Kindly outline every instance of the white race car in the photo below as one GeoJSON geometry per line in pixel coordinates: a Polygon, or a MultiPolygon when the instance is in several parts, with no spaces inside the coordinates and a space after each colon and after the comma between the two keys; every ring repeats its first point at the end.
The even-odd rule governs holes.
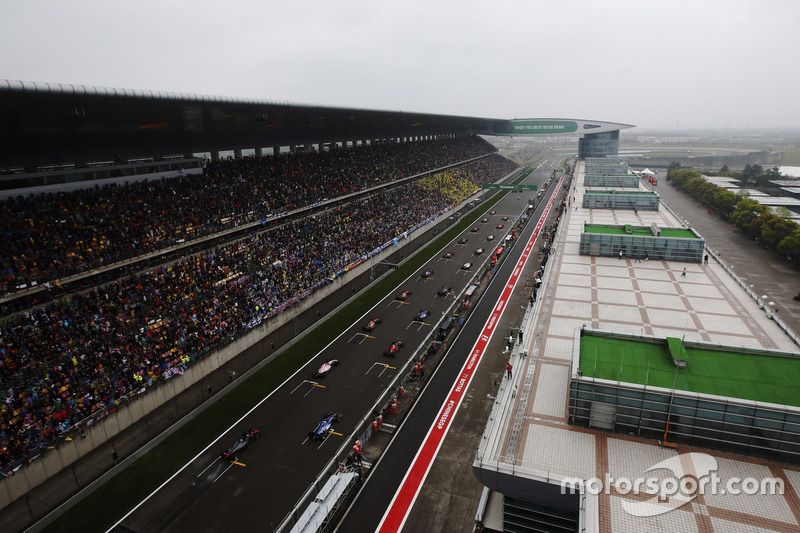
{"type": "Polygon", "coordinates": [[[327,375],[334,367],[339,365],[340,361],[333,359],[335,360],[330,360],[322,364],[317,370],[312,373],[313,377],[321,378],[327,375]]]}

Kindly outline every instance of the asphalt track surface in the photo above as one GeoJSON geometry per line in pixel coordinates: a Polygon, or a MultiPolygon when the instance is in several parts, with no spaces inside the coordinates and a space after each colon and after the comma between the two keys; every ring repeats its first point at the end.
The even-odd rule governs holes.
{"type": "MultiPolygon", "coordinates": [[[[514,270],[527,242],[531,239],[539,220],[543,219],[544,210],[559,182],[554,179],[530,220],[504,262],[492,279],[480,302],[473,310],[459,335],[453,343],[447,355],[431,378],[435,382],[428,385],[418,399],[411,412],[403,422],[390,445],[383,454],[356,500],[335,530],[343,533],[375,531],[380,527],[382,518],[392,504],[399,505],[394,497],[427,437],[430,430],[436,423],[469,355],[473,352],[477,339],[506,287],[506,283],[514,270]]],[[[516,197],[510,194],[495,206],[499,216],[515,209],[516,197]]],[[[540,173],[550,169],[544,165],[529,177],[526,182],[543,182],[540,173]]],[[[393,525],[386,530],[397,530],[393,525]]],[[[400,502],[404,506],[410,502],[400,502]]]]}
{"type": "MultiPolygon", "coordinates": [[[[496,206],[498,212],[485,223],[477,222],[478,232],[466,231],[467,244],[457,245],[459,237],[343,333],[273,393],[266,397],[242,418],[115,525],[113,531],[147,532],[152,531],[274,531],[340,447],[351,447],[358,423],[407,364],[417,350],[427,346],[439,321],[474,278],[478,267],[486,260],[528,203],[510,195],[496,206]],[[224,460],[219,456],[251,428],[261,429],[264,435],[239,454],[235,462],[224,460]],[[342,413],[343,417],[324,441],[309,440],[308,434],[328,412],[342,413]],[[342,363],[323,379],[312,377],[311,372],[330,359],[337,359],[342,363]],[[398,339],[406,343],[395,359],[382,354],[398,339]],[[370,333],[361,329],[372,317],[383,321],[370,333]],[[430,310],[429,318],[422,323],[413,319],[421,309],[430,310]],[[436,292],[444,285],[452,286],[454,292],[444,298],[436,292]],[[394,299],[403,290],[413,291],[405,303],[394,299]],[[497,229],[506,210],[511,218],[497,229]],[[420,275],[423,270],[433,270],[433,274],[425,279],[420,275]],[[474,255],[478,246],[487,249],[482,256],[474,255]],[[468,271],[461,267],[466,261],[474,264],[468,271]],[[450,251],[454,255],[447,260],[441,256],[450,251]],[[491,243],[485,239],[490,233],[496,237],[491,243]]],[[[445,363],[460,367],[457,358],[445,363]]]]}

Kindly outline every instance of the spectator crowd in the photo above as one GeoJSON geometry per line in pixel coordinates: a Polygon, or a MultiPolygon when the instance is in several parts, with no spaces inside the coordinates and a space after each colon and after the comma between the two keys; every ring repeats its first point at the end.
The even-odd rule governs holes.
{"type": "Polygon", "coordinates": [[[316,153],[285,154],[267,157],[221,161],[208,164],[201,176],[188,175],[154,181],[147,180],[65,192],[13,197],[0,202],[0,296],[24,286],[42,283],[159,250],[172,245],[270,217],[329,198],[334,197],[494,152],[493,146],[476,137],[424,142],[378,145],[316,153]]]}
{"type": "MultiPolygon", "coordinates": [[[[192,362],[308,294],[378,248],[450,208],[472,194],[482,182],[495,181],[517,166],[496,154],[398,186],[374,191],[297,221],[276,219],[274,225],[239,240],[102,285],[86,292],[66,295],[45,305],[5,317],[0,324],[0,468],[28,456],[98,410],[114,405],[124,396],[159,379],[182,373],[192,362]]],[[[126,250],[148,251],[168,244],[172,239],[198,236],[225,217],[242,222],[357,191],[488,153],[482,141],[455,140],[371,147],[320,154],[302,154],[212,163],[202,177],[139,183],[120,187],[7,201],[0,209],[3,230],[2,259],[5,271],[45,274],[68,264],[79,269],[97,258],[113,262],[115,253],[126,250]]]]}

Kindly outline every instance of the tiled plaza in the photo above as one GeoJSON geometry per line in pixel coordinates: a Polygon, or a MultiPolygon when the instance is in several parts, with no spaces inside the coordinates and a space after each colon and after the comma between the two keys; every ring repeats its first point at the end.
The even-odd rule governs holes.
{"type": "Polygon", "coordinates": [[[676,508],[668,512],[647,502],[653,495],[644,491],[600,493],[584,506],[586,531],[699,531],[800,531],[800,467],[728,453],[679,445],[675,448],[661,447],[658,441],[568,425],[567,420],[568,391],[576,330],[581,328],[657,338],[680,337],[688,341],[798,353],[800,349],[713,253],[707,264],[579,255],[580,236],[585,223],[645,226],[655,223],[664,228],[681,228],[681,220],[663,207],[658,211],[582,209],[583,173],[579,163],[539,295],[526,324],[526,345],[519,350],[528,354],[516,362],[513,383],[506,383],[498,398],[499,422],[489,425],[478,461],[494,469],[553,483],[564,477],[603,478],[608,475],[633,479],[648,476],[647,469],[669,459],[684,466],[683,474],[694,472],[690,452],[715,459],[717,475],[725,482],[733,478],[779,478],[785,486],[782,494],[740,494],[704,493],[685,501],[672,500],[676,508]]]}

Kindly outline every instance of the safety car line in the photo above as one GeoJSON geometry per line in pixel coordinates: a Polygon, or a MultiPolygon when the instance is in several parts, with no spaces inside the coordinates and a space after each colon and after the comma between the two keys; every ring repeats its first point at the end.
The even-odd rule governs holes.
{"type": "Polygon", "coordinates": [[[514,288],[529,257],[538,236],[556,199],[564,179],[563,174],[504,289],[463,367],[461,373],[454,382],[449,395],[437,417],[427,434],[376,530],[381,533],[397,532],[401,530],[426,478],[450,427],[451,422],[460,407],[462,398],[472,380],[474,373],[504,311],[514,288]]]}

